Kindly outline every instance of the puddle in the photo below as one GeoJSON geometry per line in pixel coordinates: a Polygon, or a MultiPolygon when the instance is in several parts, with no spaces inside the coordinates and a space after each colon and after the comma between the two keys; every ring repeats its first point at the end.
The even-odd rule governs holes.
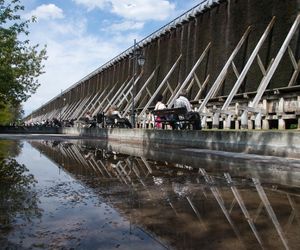
{"type": "MultiPolygon", "coordinates": [[[[117,144],[97,143],[83,140],[57,141],[48,140],[18,141],[1,140],[0,145],[0,157],[11,160],[10,164],[14,164],[20,180],[27,180],[16,195],[13,188],[5,189],[1,178],[0,195],[0,242],[2,247],[10,249],[234,249],[299,249],[300,243],[299,209],[300,201],[299,170],[297,161],[277,158],[250,157],[240,158],[221,154],[217,157],[208,152],[186,149],[172,150],[149,150],[145,152],[141,149],[117,144]],[[15,199],[16,204],[7,204],[15,199]]],[[[4,169],[9,162],[3,163],[0,168],[4,169]]]]}

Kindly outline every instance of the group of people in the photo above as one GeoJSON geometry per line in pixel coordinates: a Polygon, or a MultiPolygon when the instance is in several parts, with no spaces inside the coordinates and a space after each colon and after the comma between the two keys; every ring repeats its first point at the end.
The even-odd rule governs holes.
{"type": "Polygon", "coordinates": [[[92,112],[88,111],[85,115],[84,120],[87,124],[90,124],[90,127],[96,127],[98,123],[99,124],[104,124],[105,122],[105,126],[114,127],[132,128],[132,124],[130,122],[127,118],[123,118],[118,110],[116,105],[111,105],[109,109],[108,109],[106,113],[99,113],[95,116],[92,117],[92,112]]]}
{"type": "MultiPolygon", "coordinates": [[[[192,110],[192,106],[187,97],[187,90],[183,89],[174,103],[173,108],[185,108],[187,112],[186,113],[184,118],[189,121],[192,125],[194,130],[200,130],[201,128],[201,119],[199,113],[192,110]]],[[[166,105],[161,101],[163,101],[163,97],[162,95],[158,95],[156,104],[154,110],[157,110],[166,109],[166,105]]],[[[155,122],[156,120],[156,125],[155,123],[156,128],[162,128],[162,124],[160,121],[164,119],[164,117],[156,117],[155,122]]],[[[174,123],[170,124],[175,130],[179,124],[177,124],[177,121],[179,121],[178,117],[173,117],[174,123]]],[[[186,124],[181,124],[182,128],[185,128],[186,124]]]]}
{"type": "MultiPolygon", "coordinates": [[[[101,124],[104,126],[114,127],[131,128],[133,127],[129,120],[121,115],[116,105],[111,105],[106,113],[99,112],[98,114],[93,116],[94,111],[87,111],[84,116],[78,119],[84,122],[90,127],[97,127],[97,124],[101,124]]],[[[194,130],[201,130],[201,122],[200,115],[192,110],[192,106],[187,98],[187,92],[184,88],[181,92],[179,96],[175,101],[173,107],[176,108],[186,108],[185,120],[188,120],[190,124],[192,124],[194,130]]],[[[76,121],[73,119],[69,121],[65,120],[61,121],[56,118],[51,119],[53,120],[43,120],[42,122],[30,123],[24,125],[27,126],[31,126],[68,127],[72,127],[76,121]]],[[[163,101],[163,95],[158,95],[156,99],[156,104],[154,110],[161,110],[167,108],[163,101]]],[[[172,125],[173,129],[179,128],[175,126],[180,125],[182,129],[187,124],[178,124],[179,118],[174,116],[174,123],[170,125],[172,125]]],[[[159,121],[165,118],[163,117],[156,117],[155,122],[155,128],[162,128],[162,122],[159,121]]]]}
{"type": "Polygon", "coordinates": [[[117,108],[117,106],[113,105],[112,105],[105,114],[106,119],[106,123],[107,125],[112,124],[116,125],[119,127],[132,128],[132,125],[128,119],[124,117],[124,119],[121,115],[117,108]]]}

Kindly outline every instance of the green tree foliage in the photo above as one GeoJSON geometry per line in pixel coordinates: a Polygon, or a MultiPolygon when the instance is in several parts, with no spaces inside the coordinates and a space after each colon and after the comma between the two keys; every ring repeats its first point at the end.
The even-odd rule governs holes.
{"type": "Polygon", "coordinates": [[[22,108],[22,106],[18,103],[16,103],[12,104],[11,102],[7,101],[0,100],[0,124],[5,125],[6,125],[14,121],[20,120],[23,113],[22,108]]]}
{"type": "MultiPolygon", "coordinates": [[[[3,103],[2,108],[0,108],[7,117],[8,115],[5,111],[9,110],[11,106],[16,106],[20,107],[20,103],[25,101],[34,93],[35,93],[39,85],[37,77],[43,73],[43,62],[46,58],[46,48],[39,49],[39,45],[31,45],[29,40],[27,38],[29,34],[29,24],[34,22],[34,18],[24,21],[19,13],[23,11],[24,7],[20,2],[20,0],[0,0],[0,96],[3,103]]],[[[15,115],[10,116],[15,118],[15,115]]]]}

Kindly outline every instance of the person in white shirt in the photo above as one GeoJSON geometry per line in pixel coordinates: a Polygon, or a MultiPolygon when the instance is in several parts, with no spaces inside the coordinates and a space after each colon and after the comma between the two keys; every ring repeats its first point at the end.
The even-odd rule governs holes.
{"type": "Polygon", "coordinates": [[[129,120],[126,118],[124,117],[123,119],[116,105],[112,105],[105,114],[106,118],[107,116],[106,123],[108,125],[116,126],[118,124],[124,124],[126,128],[132,128],[132,126],[129,120]]]}
{"type": "Polygon", "coordinates": [[[160,93],[157,98],[156,97],[157,102],[155,106],[154,110],[158,110],[165,109],[166,107],[166,105],[162,102],[163,98],[163,97],[160,93]]]}
{"type": "Polygon", "coordinates": [[[187,90],[185,89],[183,89],[180,94],[178,98],[175,100],[174,104],[174,108],[186,108],[187,112],[186,117],[189,121],[190,120],[194,130],[201,130],[201,121],[199,113],[192,110],[192,107],[188,99],[187,98],[187,90]]]}
{"type": "MultiPolygon", "coordinates": [[[[162,102],[163,98],[164,97],[160,94],[159,94],[156,99],[157,102],[155,106],[154,110],[161,110],[166,108],[166,105],[162,102]]],[[[155,127],[158,128],[163,128],[162,123],[159,121],[165,118],[164,117],[156,116],[155,119],[155,127]]]]}

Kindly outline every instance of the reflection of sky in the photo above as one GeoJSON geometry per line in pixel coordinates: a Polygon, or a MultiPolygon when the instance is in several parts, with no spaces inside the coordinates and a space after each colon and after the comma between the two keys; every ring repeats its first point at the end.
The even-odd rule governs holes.
{"type": "MultiPolygon", "coordinates": [[[[214,163],[203,168],[194,168],[183,162],[154,161],[148,158],[125,154],[117,151],[113,153],[104,149],[68,142],[57,143],[42,141],[33,141],[24,145],[24,150],[18,160],[25,163],[39,181],[37,187],[44,212],[41,222],[26,227],[26,232],[33,231],[24,241],[24,245],[28,246],[39,237],[48,244],[53,239],[59,247],[67,237],[69,240],[67,247],[77,247],[78,241],[82,249],[92,249],[96,246],[106,249],[116,248],[125,249],[157,249],[163,246],[157,240],[162,239],[172,246],[182,249],[198,248],[209,249],[240,249],[246,246],[250,249],[259,248],[263,246],[267,249],[280,249],[284,246],[288,246],[292,249],[298,249],[299,239],[294,234],[299,231],[297,209],[300,203],[299,188],[288,185],[289,181],[282,181],[285,185],[280,184],[281,180],[274,175],[272,166],[267,172],[260,172],[261,180],[254,178],[253,172],[240,168],[240,164],[229,169],[214,163]],[[64,162],[64,170],[59,168],[56,163],[64,162]],[[45,236],[39,234],[47,229],[49,234],[45,236]],[[42,156],[36,149],[48,157],[42,156]],[[157,235],[153,238],[149,233],[157,235]]],[[[199,163],[199,158],[189,162],[199,163]]]]}
{"type": "Polygon", "coordinates": [[[102,201],[89,189],[62,170],[53,162],[33,148],[29,143],[25,142],[20,155],[16,158],[18,162],[25,165],[38,182],[36,186],[41,204],[38,206],[44,210],[42,218],[38,221],[34,221],[23,226],[9,237],[12,242],[23,239],[22,246],[29,247],[37,242],[42,243],[46,246],[71,247],[79,247],[85,249],[97,249],[100,245],[102,249],[114,249],[121,246],[122,249],[159,249],[163,247],[145,233],[140,228],[132,226],[129,221],[121,216],[119,212],[106,203],[102,201]]]}
{"type": "Polygon", "coordinates": [[[53,162],[52,162],[42,154],[36,150],[32,149],[32,147],[26,141],[23,148],[22,147],[22,152],[17,158],[18,162],[25,164],[25,165],[35,177],[39,181],[37,185],[39,187],[43,187],[48,186],[53,184],[48,182],[69,181],[72,179],[68,175],[63,172],[61,172],[59,167],[53,162]]]}

